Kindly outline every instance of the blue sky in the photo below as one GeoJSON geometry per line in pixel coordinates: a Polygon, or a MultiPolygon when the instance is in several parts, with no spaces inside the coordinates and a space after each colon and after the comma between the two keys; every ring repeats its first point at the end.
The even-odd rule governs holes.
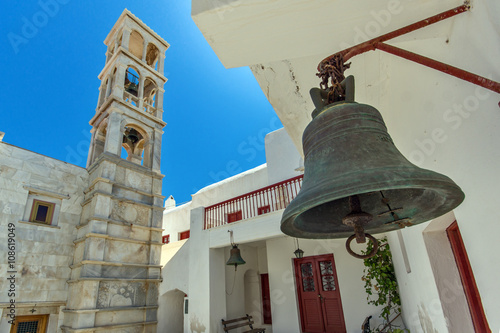
{"type": "Polygon", "coordinates": [[[265,162],[263,135],[282,126],[274,112],[248,68],[225,69],[190,17],[190,0],[150,1],[103,1],[44,0],[40,1],[2,1],[0,19],[2,78],[0,131],[6,132],[5,142],[52,157],[85,167],[90,137],[89,121],[95,113],[100,83],[97,77],[104,65],[106,48],[103,41],[123,10],[127,8],[172,45],[166,53],[165,76],[169,79],[164,88],[164,119],[167,123],[162,144],[163,195],[173,195],[178,203],[189,201],[190,195],[205,186],[261,164],[265,162]]]}

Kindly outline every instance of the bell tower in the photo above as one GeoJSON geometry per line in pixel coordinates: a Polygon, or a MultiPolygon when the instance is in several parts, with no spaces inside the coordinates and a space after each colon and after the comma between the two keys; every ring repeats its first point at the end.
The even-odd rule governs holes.
{"type": "Polygon", "coordinates": [[[99,77],[101,84],[96,113],[90,121],[92,135],[87,164],[89,183],[86,190],[81,219],[77,228],[68,299],[64,313],[63,332],[156,332],[158,300],[158,287],[161,280],[161,268],[160,264],[163,200],[161,193],[163,176],[160,172],[161,141],[162,129],[166,124],[162,119],[164,85],[167,80],[163,75],[164,63],[164,54],[170,45],[130,12],[125,9],[104,41],[107,46],[106,63],[99,77]]]}

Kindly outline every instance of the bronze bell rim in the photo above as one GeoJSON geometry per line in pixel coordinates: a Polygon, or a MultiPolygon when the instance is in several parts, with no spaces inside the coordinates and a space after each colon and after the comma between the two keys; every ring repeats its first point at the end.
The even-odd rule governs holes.
{"type": "MultiPolygon", "coordinates": [[[[465,195],[458,185],[448,177],[437,172],[418,167],[409,162],[395,147],[384,122],[381,113],[375,108],[369,105],[353,102],[337,102],[326,107],[318,113],[304,131],[303,140],[305,167],[303,186],[296,198],[288,205],[283,214],[281,224],[281,231],[290,236],[298,238],[319,239],[325,239],[348,238],[353,232],[352,228],[344,228],[341,221],[337,221],[341,230],[330,232],[309,232],[294,225],[294,221],[310,209],[339,200],[343,200],[353,195],[366,195],[373,192],[384,191],[429,191],[425,194],[441,200],[427,209],[434,214],[421,213],[425,216],[411,220],[411,224],[419,224],[439,217],[454,209],[464,201],[465,195]],[[361,167],[343,172],[339,177],[330,177],[325,181],[318,183],[317,181],[311,182],[307,171],[309,160],[313,154],[324,152],[315,149],[336,138],[355,132],[364,132],[375,135],[391,144],[400,155],[402,164],[395,160],[393,165],[389,163],[380,168],[372,167],[365,169],[361,167]],[[343,128],[340,123],[354,121],[357,127],[353,128],[343,128]],[[334,131],[330,128],[322,127],[328,120],[333,123],[334,131]],[[348,183],[341,181],[346,178],[357,179],[355,183],[348,183]],[[384,176],[379,179],[373,176],[384,176]]],[[[368,233],[375,234],[401,229],[401,225],[397,224],[389,225],[379,225],[380,220],[370,222],[366,226],[368,233]]],[[[316,170],[316,165],[311,167],[316,170]]]]}
{"type": "MultiPolygon", "coordinates": [[[[338,232],[324,233],[308,232],[294,227],[293,222],[295,219],[312,207],[316,207],[338,200],[348,198],[349,195],[344,194],[336,196],[327,196],[319,197],[315,196],[308,199],[302,199],[310,193],[305,192],[301,197],[302,190],[294,200],[287,207],[283,213],[281,224],[281,231],[289,236],[298,238],[315,239],[336,239],[347,238],[353,233],[352,228],[347,228],[346,232],[338,232]],[[302,208],[294,206],[294,201],[298,199],[302,208]]],[[[462,195],[455,200],[449,200],[445,208],[441,209],[442,214],[429,219],[418,220],[411,220],[412,224],[420,224],[431,220],[443,215],[459,206],[465,200],[465,195],[458,185],[454,186],[449,186],[450,184],[443,181],[444,187],[435,186],[431,189],[427,186],[413,186],[409,187],[403,184],[399,186],[395,185],[390,187],[376,187],[375,183],[372,184],[373,188],[364,192],[356,192],[356,189],[361,187],[351,187],[352,191],[351,195],[365,195],[371,193],[380,191],[407,190],[413,189],[418,190],[427,190],[432,191],[438,194],[442,197],[453,194],[457,194],[457,190],[462,195]]],[[[369,232],[374,235],[401,229],[397,223],[391,226],[377,225],[369,223],[366,227],[369,232]]],[[[321,190],[317,186],[309,190],[321,190]]],[[[362,187],[366,190],[366,186],[362,187]]]]}

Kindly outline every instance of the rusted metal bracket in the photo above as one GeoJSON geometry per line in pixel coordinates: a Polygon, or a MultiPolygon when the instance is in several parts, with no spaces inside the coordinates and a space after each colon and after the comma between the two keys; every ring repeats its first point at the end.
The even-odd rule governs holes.
{"type": "Polygon", "coordinates": [[[322,78],[321,87],[332,95],[338,95],[343,93],[338,91],[340,79],[344,78],[344,70],[350,67],[350,63],[345,63],[352,57],[369,51],[378,49],[440,71],[480,86],[500,94],[500,83],[432,59],[386,44],[384,42],[397,37],[419,29],[467,11],[471,8],[467,1],[464,5],[454,8],[420,21],[375,38],[365,42],[338,52],[322,60],[318,66],[318,76],[322,78]],[[331,85],[329,87],[329,78],[331,85]]]}
{"type": "Polygon", "coordinates": [[[369,253],[362,255],[363,254],[358,254],[353,251],[350,246],[351,241],[356,238],[356,235],[351,235],[347,240],[345,245],[346,247],[347,252],[353,256],[354,257],[360,259],[367,259],[372,257],[377,253],[378,249],[378,242],[375,237],[367,233],[363,234],[373,243],[373,247],[371,251],[369,253]]]}
{"type": "Polygon", "coordinates": [[[452,66],[409,51],[405,50],[383,43],[377,43],[375,48],[398,56],[437,70],[464,80],[495,92],[500,93],[500,83],[488,79],[480,76],[452,66]]]}

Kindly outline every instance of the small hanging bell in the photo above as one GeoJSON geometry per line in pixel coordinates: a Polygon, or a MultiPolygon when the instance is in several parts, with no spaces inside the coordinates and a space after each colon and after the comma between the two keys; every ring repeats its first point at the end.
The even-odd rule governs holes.
{"type": "Polygon", "coordinates": [[[139,138],[140,134],[133,128],[130,128],[126,129],[126,138],[129,139],[134,145],[138,140],[139,142],[139,138]]]}
{"type": "Polygon", "coordinates": [[[226,265],[234,265],[236,270],[238,265],[242,265],[246,263],[242,258],[240,252],[240,250],[236,244],[232,244],[232,248],[230,251],[230,257],[228,261],[227,260],[226,265]]]}

